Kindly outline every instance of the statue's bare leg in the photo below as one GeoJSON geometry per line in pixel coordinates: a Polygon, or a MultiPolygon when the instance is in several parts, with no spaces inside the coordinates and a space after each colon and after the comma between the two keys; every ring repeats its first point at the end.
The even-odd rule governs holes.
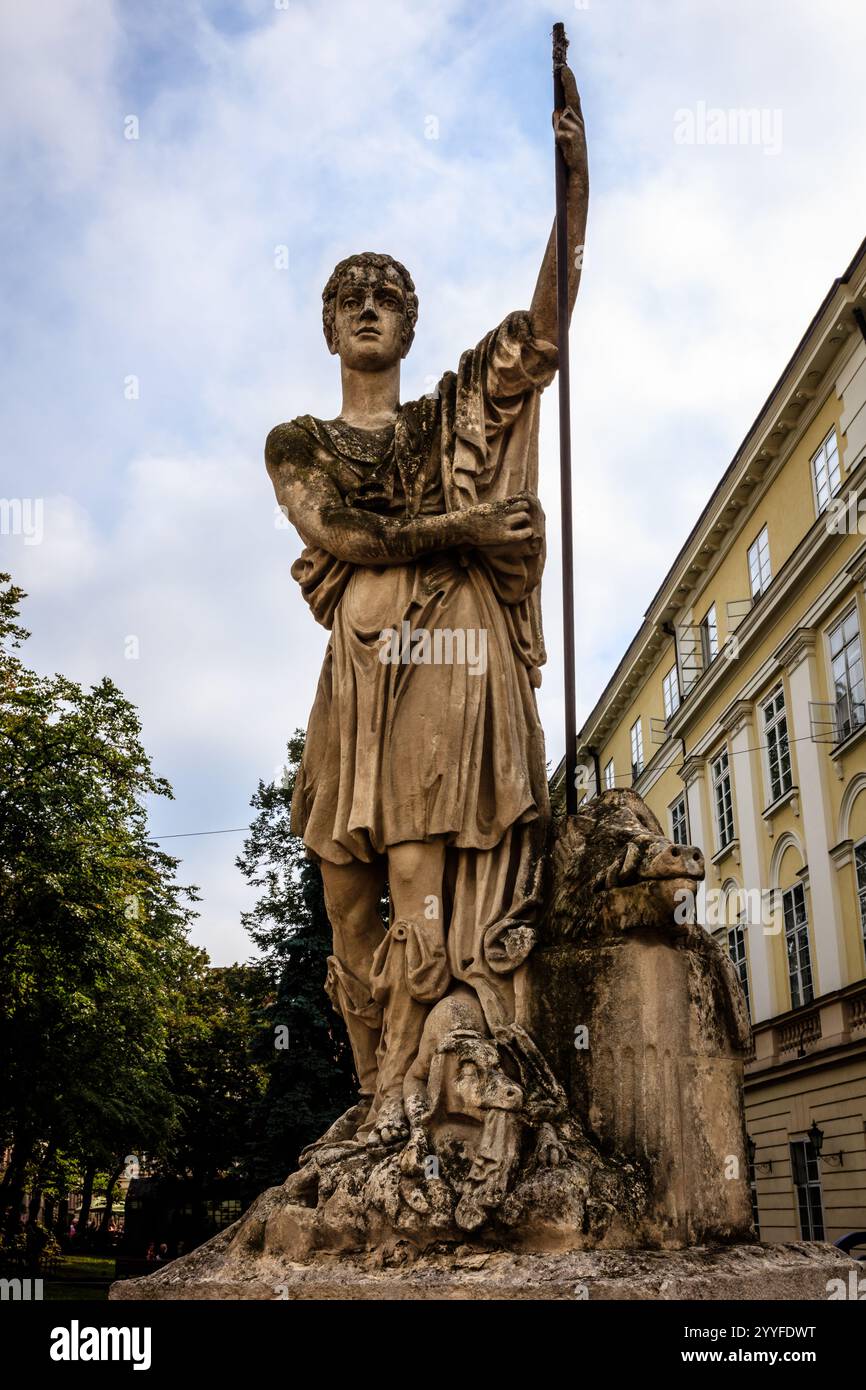
{"type": "Polygon", "coordinates": [[[326,907],[333,933],[333,955],[329,960],[328,993],[346,1023],[359,1083],[360,1100],[368,1109],[375,1093],[377,1073],[377,1050],[380,1042],[382,1010],[372,999],[370,977],[372,960],[385,935],[379,907],[384,885],[384,861],[369,863],[354,861],[347,865],[336,865],[322,860],[321,865],[326,907]]]}
{"type": "Polygon", "coordinates": [[[383,1002],[383,1028],[379,1051],[379,1069],[370,1136],[388,1142],[409,1136],[402,1099],[404,1077],[416,1056],[429,1006],[446,991],[450,978],[446,960],[442,903],[442,885],[445,856],[445,840],[440,838],[427,842],[405,842],[388,848],[388,877],[392,912],[388,945],[382,947],[373,983],[375,996],[383,1002]]]}

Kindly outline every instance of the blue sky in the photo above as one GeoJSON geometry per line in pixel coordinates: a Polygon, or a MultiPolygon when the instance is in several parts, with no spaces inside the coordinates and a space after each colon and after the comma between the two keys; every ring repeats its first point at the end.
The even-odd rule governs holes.
{"type": "MultiPolygon", "coordinates": [[[[289,732],[306,722],[325,643],[288,574],[300,543],[277,523],[261,447],[272,424],[306,411],[331,418],[339,409],[338,373],[320,334],[320,290],[336,260],[356,249],[388,250],[411,268],[421,300],[417,337],[404,371],[404,399],[420,393],[508,311],[528,304],[552,216],[549,28],[565,20],[589,130],[592,195],[584,278],[572,333],[580,712],[591,707],[684,538],[826,290],[866,233],[861,70],[866,13],[848,0],[667,0],[589,0],[589,4],[349,2],[108,0],[7,0],[0,14],[0,139],[5,207],[0,230],[6,311],[0,358],[4,435],[3,496],[44,499],[44,541],[0,535],[0,561],[29,592],[30,661],[89,682],[108,672],[140,707],[146,743],[177,799],[154,810],[155,834],[243,826],[257,778],[274,776],[289,732]],[[676,143],[676,113],[702,104],[781,113],[779,145],[676,143]],[[288,270],[275,267],[275,247],[288,247],[288,270]],[[127,117],[138,118],[138,140],[125,139],[127,117]],[[126,659],[130,635],[139,639],[139,658],[126,659]]],[[[167,840],[204,896],[195,935],[218,964],[250,954],[238,915],[249,899],[234,863],[240,835],[167,840]]],[[[542,416],[542,493],[551,535],[544,601],[550,659],[539,698],[551,762],[562,754],[556,393],[547,393],[542,416]]]]}

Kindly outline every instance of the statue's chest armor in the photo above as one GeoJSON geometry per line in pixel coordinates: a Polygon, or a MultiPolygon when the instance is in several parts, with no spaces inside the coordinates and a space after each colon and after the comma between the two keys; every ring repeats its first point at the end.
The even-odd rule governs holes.
{"type": "Polygon", "coordinates": [[[440,415],[438,399],[426,398],[402,406],[394,426],[374,431],[362,430],[341,422],[317,422],[320,440],[332,457],[334,479],[347,505],[384,515],[412,515],[441,512],[444,508],[439,457],[440,415]]]}

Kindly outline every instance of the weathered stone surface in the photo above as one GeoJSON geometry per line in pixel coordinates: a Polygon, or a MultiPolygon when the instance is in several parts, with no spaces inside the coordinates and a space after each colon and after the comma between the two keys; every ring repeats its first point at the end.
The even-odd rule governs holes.
{"type": "Polygon", "coordinates": [[[411,1260],[404,1246],[377,1256],[347,1259],[320,1255],[306,1264],[281,1262],[273,1257],[240,1263],[231,1272],[220,1264],[212,1243],[152,1276],[113,1284],[110,1295],[113,1300],[215,1299],[252,1300],[636,1300],[827,1300],[829,1282],[863,1270],[834,1246],[816,1243],[698,1247],[682,1251],[589,1251],[560,1254],[522,1254],[465,1246],[443,1255],[434,1253],[411,1260]]]}
{"type": "Polygon", "coordinates": [[[752,1232],[742,1095],[743,1049],[748,1037],[748,1021],[739,985],[728,958],[704,930],[688,921],[685,911],[703,875],[703,857],[695,847],[673,845],[639,796],[628,789],[606,792],[557,828],[550,907],[543,921],[540,944],[529,963],[531,1031],[567,1091],[569,1108],[604,1155],[616,1152],[648,1175],[650,1198],[632,1226],[631,1237],[636,1245],[681,1247],[716,1240],[748,1240],[752,1232]]]}

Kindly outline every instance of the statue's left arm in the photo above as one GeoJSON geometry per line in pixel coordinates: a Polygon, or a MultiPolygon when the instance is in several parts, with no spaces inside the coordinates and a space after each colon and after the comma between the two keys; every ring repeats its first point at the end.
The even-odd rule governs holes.
{"type": "MultiPolygon", "coordinates": [[[[556,142],[563,154],[568,171],[567,199],[569,254],[569,319],[573,309],[579,287],[587,218],[589,185],[586,139],[580,100],[573,72],[563,65],[562,76],[566,105],[562,112],[554,114],[556,142]]],[[[543,259],[530,310],[531,323],[535,337],[554,344],[557,339],[556,268],[555,223],[543,259]]]]}

